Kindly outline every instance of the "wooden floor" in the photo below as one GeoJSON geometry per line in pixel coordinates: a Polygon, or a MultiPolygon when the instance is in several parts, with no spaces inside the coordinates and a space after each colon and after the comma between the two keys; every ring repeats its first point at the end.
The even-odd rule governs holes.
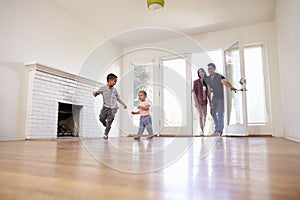
{"type": "Polygon", "coordinates": [[[22,141],[0,142],[0,200],[13,199],[121,199],[135,200],[154,199],[198,199],[240,199],[300,199],[300,143],[278,138],[230,138],[226,137],[184,138],[155,138],[151,141],[143,139],[139,142],[127,137],[113,138],[108,141],[104,141],[100,139],[63,139],[52,141],[22,141]]]}

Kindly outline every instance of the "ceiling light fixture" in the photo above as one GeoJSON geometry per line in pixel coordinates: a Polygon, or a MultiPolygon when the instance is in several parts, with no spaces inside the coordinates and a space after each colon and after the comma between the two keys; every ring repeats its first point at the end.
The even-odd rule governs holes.
{"type": "Polygon", "coordinates": [[[163,6],[164,8],[164,2],[165,4],[164,0],[147,0],[147,5],[150,10],[157,11],[162,10],[163,6]]]}

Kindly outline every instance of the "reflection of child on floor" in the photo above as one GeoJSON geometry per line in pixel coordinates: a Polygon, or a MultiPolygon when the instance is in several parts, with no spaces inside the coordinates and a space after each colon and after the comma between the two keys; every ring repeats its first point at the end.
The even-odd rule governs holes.
{"type": "Polygon", "coordinates": [[[150,103],[146,100],[147,96],[147,93],[144,91],[139,91],[138,95],[141,102],[138,107],[139,111],[135,112],[132,112],[133,116],[135,114],[140,114],[140,122],[139,129],[138,133],[136,137],[134,137],[135,140],[139,140],[145,129],[146,128],[149,135],[147,138],[148,139],[152,139],[153,137],[152,121],[149,110],[150,110],[150,103]]]}

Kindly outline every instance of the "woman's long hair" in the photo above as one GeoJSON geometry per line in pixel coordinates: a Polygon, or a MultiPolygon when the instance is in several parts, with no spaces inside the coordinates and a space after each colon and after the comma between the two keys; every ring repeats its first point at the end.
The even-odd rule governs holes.
{"type": "Polygon", "coordinates": [[[204,85],[207,86],[206,81],[207,77],[208,77],[204,69],[205,68],[199,68],[197,72],[198,74],[199,80],[201,77],[200,76],[200,72],[203,72],[204,73],[203,82],[204,85]]]}

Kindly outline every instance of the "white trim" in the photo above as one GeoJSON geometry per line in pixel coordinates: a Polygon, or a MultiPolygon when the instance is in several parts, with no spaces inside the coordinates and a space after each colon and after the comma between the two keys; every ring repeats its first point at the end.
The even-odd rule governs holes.
{"type": "Polygon", "coordinates": [[[177,136],[178,134],[178,130],[181,130],[182,134],[188,136],[192,136],[193,134],[193,126],[192,113],[192,101],[192,91],[188,89],[189,85],[191,88],[191,65],[191,54],[189,53],[182,53],[174,55],[159,57],[159,83],[161,84],[160,89],[160,95],[159,97],[160,105],[163,105],[164,99],[164,71],[163,62],[172,60],[181,59],[185,61],[185,70],[186,74],[185,81],[190,84],[187,84],[187,94],[188,92],[186,109],[187,117],[187,121],[185,126],[174,126],[168,127],[164,126],[164,115],[161,113],[165,112],[161,109],[159,111],[160,121],[159,130],[160,130],[159,134],[166,135],[174,134],[175,131],[177,136]]]}
{"type": "Polygon", "coordinates": [[[283,137],[283,138],[297,142],[299,142],[300,144],[300,139],[299,138],[289,137],[283,137]]]}
{"type": "Polygon", "coordinates": [[[20,136],[20,137],[15,136],[17,137],[13,137],[7,136],[9,137],[0,137],[0,141],[12,141],[25,140],[25,137],[21,136],[23,137],[20,136]]]}
{"type": "Polygon", "coordinates": [[[244,49],[248,48],[259,47],[260,45],[261,49],[262,57],[261,56],[263,68],[263,76],[264,80],[263,82],[264,86],[265,100],[265,106],[266,104],[265,110],[267,117],[267,122],[265,123],[248,123],[248,129],[249,133],[251,133],[251,129],[254,130],[252,129],[260,130],[260,132],[254,131],[256,135],[257,134],[268,134],[274,136],[274,128],[273,119],[272,112],[273,114],[271,103],[271,95],[270,82],[270,78],[268,56],[268,46],[266,42],[255,42],[251,43],[248,43],[244,45],[244,49]]]}
{"type": "MultiPolygon", "coordinates": [[[[228,118],[227,113],[228,112],[227,103],[228,99],[227,94],[227,88],[223,86],[224,94],[224,135],[236,135],[247,136],[248,134],[247,104],[247,99],[246,94],[247,93],[242,91],[242,106],[243,114],[242,116],[243,120],[243,124],[239,125],[227,125],[228,118]]],[[[226,56],[225,52],[230,48],[238,43],[238,47],[236,48],[239,52],[240,66],[240,76],[241,78],[245,78],[245,73],[244,52],[244,47],[243,40],[242,36],[238,36],[237,39],[234,40],[229,43],[223,48],[222,47],[223,68],[223,72],[226,76],[227,75],[226,68],[227,68],[226,63],[226,56]]]]}
{"type": "Polygon", "coordinates": [[[34,136],[30,135],[32,136],[26,136],[25,140],[26,138],[26,140],[35,139],[56,139],[59,138],[55,135],[56,136],[46,136],[40,135],[34,136]]]}

